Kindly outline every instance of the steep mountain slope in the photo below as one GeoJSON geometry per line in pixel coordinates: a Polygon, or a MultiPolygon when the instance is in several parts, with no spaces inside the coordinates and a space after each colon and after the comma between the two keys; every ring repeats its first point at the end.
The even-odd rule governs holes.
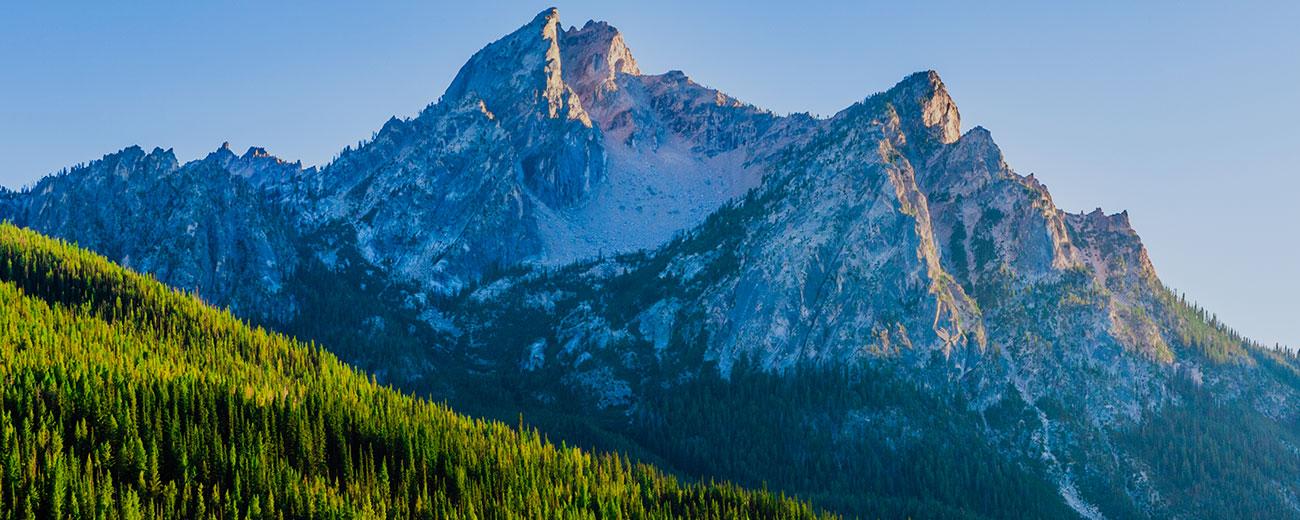
{"type": "Polygon", "coordinates": [[[350,518],[609,517],[652,518],[705,517],[815,518],[807,505],[719,484],[682,485],[644,465],[632,465],[617,456],[593,455],[548,444],[534,432],[517,432],[501,424],[468,419],[439,406],[382,388],[316,348],[246,326],[231,315],[204,306],[199,300],[117,267],[98,256],[5,224],[0,231],[0,376],[7,382],[0,403],[1,510],[15,517],[179,518],[186,517],[264,518],[325,516],[350,518]]]}
{"type": "Polygon", "coordinates": [[[683,73],[643,74],[618,30],[597,21],[564,30],[552,8],[470,58],[441,99],[410,120],[391,119],[371,140],[317,171],[275,159],[256,149],[238,158],[225,148],[183,167],[164,152],[129,150],[4,197],[0,211],[15,222],[77,241],[266,324],[314,339],[385,380],[485,416],[526,419],[567,440],[622,450],[686,474],[778,487],[844,512],[870,517],[1048,518],[1300,517],[1300,369],[1293,354],[1253,345],[1162,285],[1126,215],[1063,213],[1039,180],[1015,173],[985,128],[963,131],[958,108],[936,72],[920,72],[828,119],[774,115],[692,82],[683,73]],[[184,241],[187,224],[210,241],[184,241]]]}

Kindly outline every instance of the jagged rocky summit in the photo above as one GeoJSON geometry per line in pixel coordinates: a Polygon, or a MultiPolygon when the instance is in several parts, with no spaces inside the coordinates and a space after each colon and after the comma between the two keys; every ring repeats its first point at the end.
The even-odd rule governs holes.
{"type": "Polygon", "coordinates": [[[619,31],[601,21],[563,29],[556,9],[550,9],[471,57],[442,96],[412,119],[389,119],[373,138],[319,169],[281,160],[256,147],[238,156],[226,146],[182,166],[170,151],[130,148],[0,197],[0,213],[14,223],[73,241],[232,309],[247,318],[316,339],[390,382],[489,413],[605,418],[576,430],[562,420],[555,431],[593,437],[697,474],[774,485],[867,515],[978,516],[1189,517],[1205,512],[1299,516],[1300,462],[1295,456],[1299,372],[1292,358],[1244,339],[1163,286],[1126,214],[1068,213],[1055,206],[1045,184],[1014,172],[986,128],[963,129],[958,107],[935,71],[919,72],[829,118],[773,114],[693,82],[681,71],[645,75],[619,31]],[[693,420],[699,409],[761,410],[758,394],[774,400],[784,437],[752,424],[721,433],[693,420]],[[945,454],[961,494],[885,484],[923,455],[945,454]],[[748,438],[791,457],[786,467],[835,467],[802,474],[752,465],[748,438]],[[1231,417],[1254,435],[1246,445],[1234,433],[1187,425],[1197,415],[1231,417]],[[799,401],[826,378],[800,374],[863,370],[830,395],[799,401]],[[906,389],[907,399],[849,397],[866,383],[906,389]],[[783,378],[785,391],[744,392],[754,373],[783,378]],[[1017,509],[999,493],[1029,493],[1046,489],[1032,509],[1017,509]],[[901,501],[896,509],[874,509],[862,496],[901,501]],[[682,396],[725,387],[705,405],[682,396]],[[1213,494],[1197,491],[1229,477],[1213,494]],[[1216,461],[1189,470],[1191,459],[1216,461]]]}

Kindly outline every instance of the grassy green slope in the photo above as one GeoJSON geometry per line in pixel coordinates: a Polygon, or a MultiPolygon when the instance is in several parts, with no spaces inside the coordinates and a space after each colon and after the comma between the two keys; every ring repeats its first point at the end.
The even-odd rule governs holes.
{"type": "Polygon", "coordinates": [[[532,431],[520,432],[500,423],[469,419],[441,406],[379,386],[320,349],[245,324],[228,314],[73,246],[4,224],[0,229],[0,501],[0,518],[92,517],[97,518],[291,518],[295,517],[578,518],[810,518],[818,515],[806,505],[767,493],[748,491],[726,484],[682,484],[650,467],[620,458],[551,445],[532,431]]]}

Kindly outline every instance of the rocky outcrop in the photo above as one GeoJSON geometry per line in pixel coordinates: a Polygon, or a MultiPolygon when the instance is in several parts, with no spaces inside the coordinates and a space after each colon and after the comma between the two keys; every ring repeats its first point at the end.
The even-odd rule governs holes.
{"type": "Polygon", "coordinates": [[[1080,247],[1082,259],[1105,286],[1118,290],[1125,286],[1133,286],[1137,290],[1145,289],[1145,284],[1152,283],[1157,279],[1155,270],[1144,246],[1130,224],[1127,211],[1108,215],[1098,208],[1091,212],[1075,214],[1058,212],[1067,224],[1080,247]]]}
{"type": "Polygon", "coordinates": [[[211,162],[237,176],[245,179],[256,188],[268,187],[273,188],[292,182],[295,178],[303,174],[303,167],[301,161],[289,162],[268,153],[266,149],[261,147],[251,147],[242,155],[236,155],[230,148],[229,143],[224,143],[217,150],[208,154],[204,160],[211,162]]]}
{"type": "Polygon", "coordinates": [[[564,65],[563,76],[566,83],[577,92],[585,105],[590,106],[600,104],[608,93],[618,89],[617,79],[620,74],[639,76],[641,72],[621,34],[606,22],[589,21],[580,29],[572,27],[561,34],[561,53],[564,65]]]}
{"type": "Polygon", "coordinates": [[[927,195],[946,266],[965,285],[973,287],[986,283],[998,283],[1009,273],[1019,280],[1035,281],[1062,270],[1082,266],[1079,254],[1068,233],[1064,221],[1046,189],[1032,177],[1022,177],[1011,170],[987,129],[976,127],[948,146],[937,147],[931,155],[920,161],[920,182],[927,195]]]}
{"type": "Polygon", "coordinates": [[[918,146],[932,141],[941,144],[950,144],[960,139],[960,115],[955,103],[949,95],[945,86],[935,71],[925,71],[910,75],[892,89],[884,94],[889,102],[901,107],[914,107],[919,106],[919,110],[908,109],[900,111],[904,133],[919,141],[918,146]]]}

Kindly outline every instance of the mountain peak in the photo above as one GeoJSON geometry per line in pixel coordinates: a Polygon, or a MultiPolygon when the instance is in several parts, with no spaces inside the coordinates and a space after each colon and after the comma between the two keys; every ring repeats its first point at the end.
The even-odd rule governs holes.
{"type": "Polygon", "coordinates": [[[564,81],[558,10],[552,8],[541,12],[528,24],[481,49],[463,66],[441,100],[450,106],[470,107],[495,115],[491,120],[509,135],[518,152],[518,162],[526,185],[546,203],[561,206],[573,204],[587,194],[592,186],[603,177],[605,160],[599,132],[584,109],[580,96],[564,81]]]}
{"type": "Polygon", "coordinates": [[[557,7],[549,7],[538,13],[529,25],[538,25],[559,24],[559,12],[557,7]]]}
{"type": "Polygon", "coordinates": [[[950,144],[961,138],[960,114],[938,73],[932,70],[926,70],[909,75],[886,93],[904,120],[904,124],[910,132],[920,131],[931,136],[942,144],[950,144]]]}
{"type": "Polygon", "coordinates": [[[609,91],[616,89],[615,80],[618,74],[640,75],[641,71],[619,31],[606,22],[590,20],[581,28],[571,27],[561,35],[561,49],[564,68],[564,78],[581,97],[584,103],[589,105],[609,91]]]}
{"type": "Polygon", "coordinates": [[[272,157],[265,148],[253,146],[249,148],[246,152],[243,157],[246,158],[259,158],[272,157]]]}
{"type": "Polygon", "coordinates": [[[238,157],[232,150],[229,142],[223,142],[221,146],[206,156],[205,160],[209,160],[216,161],[224,165],[224,164],[237,158],[238,157]]]}
{"type": "Polygon", "coordinates": [[[170,148],[164,150],[160,147],[155,147],[144,159],[152,166],[167,171],[175,170],[180,165],[175,155],[174,149],[170,148]]]}
{"type": "Polygon", "coordinates": [[[537,98],[537,108],[550,118],[559,117],[586,121],[586,114],[564,83],[562,77],[558,9],[550,8],[543,11],[527,24],[476,52],[456,75],[444,96],[448,100],[460,100],[467,96],[475,96],[483,100],[491,111],[501,111],[504,105],[527,102],[534,103],[530,98],[537,98]]]}
{"type": "Polygon", "coordinates": [[[494,113],[502,112],[539,113],[546,118],[576,120],[589,127],[590,121],[577,96],[563,81],[558,9],[550,8],[541,12],[529,23],[475,53],[459,71],[444,95],[444,99],[450,101],[463,101],[465,97],[477,97],[494,113]]]}

